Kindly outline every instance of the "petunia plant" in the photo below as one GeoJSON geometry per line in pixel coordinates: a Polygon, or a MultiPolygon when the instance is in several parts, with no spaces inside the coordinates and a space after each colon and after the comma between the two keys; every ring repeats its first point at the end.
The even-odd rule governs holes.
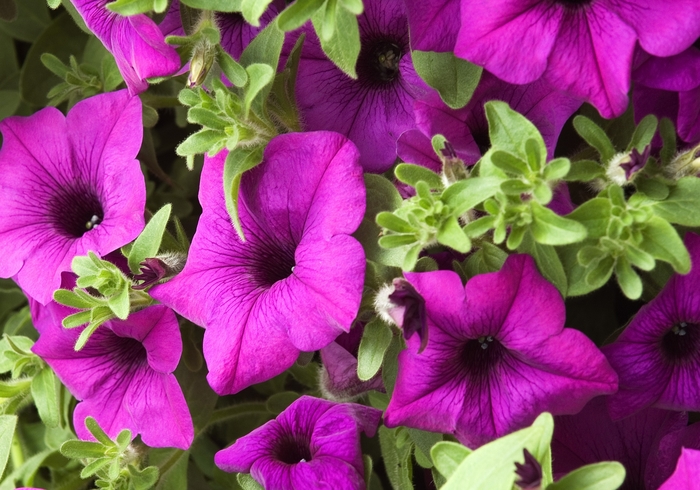
{"type": "Polygon", "coordinates": [[[691,488],[699,477],[700,310],[696,282],[700,257],[700,3],[692,0],[0,0],[0,489],[343,490],[471,489],[542,490],[691,488]]]}

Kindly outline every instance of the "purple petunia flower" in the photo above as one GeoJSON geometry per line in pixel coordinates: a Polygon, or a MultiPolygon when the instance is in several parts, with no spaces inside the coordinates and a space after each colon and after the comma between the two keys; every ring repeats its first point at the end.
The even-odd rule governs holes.
{"type": "Polygon", "coordinates": [[[646,52],[659,56],[671,56],[679,53],[690,46],[700,36],[700,3],[695,0],[678,0],[671,2],[664,0],[461,0],[461,24],[455,49],[456,54],[486,68],[500,78],[511,83],[523,84],[535,81],[542,76],[558,89],[565,90],[592,103],[604,117],[610,118],[621,114],[627,108],[633,52],[637,41],[646,52]]]}
{"type": "Polygon", "coordinates": [[[89,251],[104,255],[133,240],[144,227],[145,183],[136,156],[142,143],[141,101],[123,91],[94,96],[76,104],[65,118],[56,108],[46,108],[27,118],[11,117],[0,122],[3,140],[0,156],[0,194],[4,198],[0,213],[0,248],[3,252],[0,262],[0,277],[13,277],[26,293],[43,304],[48,303],[61,281],[61,271],[69,271],[72,259],[89,251]]]}
{"type": "Polygon", "coordinates": [[[290,405],[278,417],[237,440],[232,446],[218,452],[215,457],[215,464],[224,471],[248,473],[268,490],[298,490],[314,488],[331,488],[339,490],[359,490],[365,488],[364,469],[360,444],[360,431],[372,438],[380,421],[381,411],[359,404],[340,404],[307,396],[303,396],[290,405]]]}
{"type": "Polygon", "coordinates": [[[696,487],[700,478],[700,451],[698,450],[683,448],[675,470],[671,477],[659,487],[659,490],[688,490],[696,487]]]}
{"type": "Polygon", "coordinates": [[[564,328],[565,313],[564,304],[557,290],[540,275],[531,257],[526,255],[510,255],[500,272],[475,276],[463,287],[459,275],[450,271],[404,274],[425,299],[430,340],[424,352],[417,355],[420,341],[417,335],[407,341],[408,348],[399,354],[397,379],[394,393],[385,414],[385,422],[388,427],[403,425],[436,432],[452,433],[464,444],[474,447],[530,424],[543,410],[558,414],[577,413],[593,395],[615,392],[618,378],[596,346],[582,332],[564,328]]]}
{"type": "Polygon", "coordinates": [[[700,387],[696,381],[700,363],[700,266],[700,236],[688,232],[685,237],[685,244],[690,254],[693,266],[687,275],[673,275],[660,293],[640,310],[614,343],[604,346],[602,350],[619,376],[620,387],[619,392],[610,398],[610,410],[614,419],[624,417],[641,409],[650,406],[675,410],[700,410],[700,387]]]}
{"type": "MultiPolygon", "coordinates": [[[[300,30],[307,34],[302,51],[296,87],[296,96],[302,117],[308,130],[333,130],[345,135],[357,145],[360,151],[360,163],[367,172],[382,172],[388,169],[396,160],[396,142],[401,133],[414,127],[413,101],[430,90],[415,72],[411,59],[406,11],[402,0],[365,0],[364,14],[358,17],[361,49],[357,63],[357,79],[352,79],[335,66],[324,53],[310,23],[300,30]]],[[[289,38],[286,45],[286,52],[294,45],[295,39],[289,38]]]]}
{"type": "Polygon", "coordinates": [[[357,321],[349,332],[341,334],[332,342],[320,350],[322,366],[319,376],[319,383],[324,397],[340,402],[349,401],[370,390],[385,392],[382,379],[379,373],[370,379],[365,381],[359,379],[357,373],[358,361],[357,356],[364,329],[365,324],[357,321]]]}
{"type": "Polygon", "coordinates": [[[452,52],[455,46],[460,25],[460,0],[434,0],[430,1],[420,0],[405,0],[410,33],[411,48],[415,50],[439,52],[452,52]]]}
{"type": "Polygon", "coordinates": [[[356,147],[342,135],[328,132],[286,134],[276,137],[266,147],[263,162],[241,178],[239,198],[239,214],[246,241],[241,241],[231,224],[225,205],[222,182],[225,153],[206,160],[202,175],[199,197],[203,210],[184,271],[171,281],[153,288],[152,295],[198,325],[205,327],[204,354],[209,370],[208,381],[218,394],[235,393],[248,386],[271,378],[293,365],[301,351],[312,352],[329,344],[340,334],[349,330],[359,308],[364,279],[365,257],[361,246],[351,235],[361,223],[365,207],[365,191],[356,147]]]}
{"type": "MultiPolygon", "coordinates": [[[[152,306],[131,314],[126,321],[111,320],[98,328],[81,351],[76,352],[73,347],[84,327],[66,329],[61,326],[62,318],[76,311],[53,302],[45,307],[32,301],[32,318],[40,336],[32,350],[49,364],[61,381],[80,402],[74,410],[74,424],[76,432],[81,439],[93,439],[84,424],[85,417],[92,416],[112,439],[123,429],[130,429],[134,436],[140,434],[144,443],[152,447],[173,447],[187,449],[192,442],[194,434],[190,413],[181,389],[173,374],[182,353],[182,343],[178,323],[173,311],[162,305],[152,306]]],[[[74,285],[74,277],[62,284],[68,288],[74,285]]]]}
{"type": "MultiPolygon", "coordinates": [[[[655,114],[658,118],[667,117],[675,123],[678,134],[683,141],[692,144],[700,142],[700,41],[678,55],[665,58],[650,56],[638,49],[638,56],[641,60],[631,75],[635,85],[633,92],[633,100],[635,111],[635,119],[638,123],[646,114],[655,114]]],[[[660,136],[657,142],[660,146],[660,136]]]]}
{"type": "Polygon", "coordinates": [[[603,461],[616,460],[626,467],[626,479],[620,490],[655,490],[672,473],[682,447],[700,448],[700,424],[687,425],[687,413],[648,408],[618,422],[611,421],[606,406],[606,397],[597,397],[589,402],[579,414],[555,417],[554,431],[552,443],[552,459],[555,476],[562,476],[582,466],[603,461]]]}
{"type": "Polygon", "coordinates": [[[173,75],[180,67],[180,59],[175,49],[165,43],[163,34],[152,20],[144,14],[125,17],[107,10],[106,6],[109,0],[72,0],[73,4],[84,20],[87,26],[112,54],[130,92],[136,94],[145,91],[148,87],[147,78],[173,75]]]}

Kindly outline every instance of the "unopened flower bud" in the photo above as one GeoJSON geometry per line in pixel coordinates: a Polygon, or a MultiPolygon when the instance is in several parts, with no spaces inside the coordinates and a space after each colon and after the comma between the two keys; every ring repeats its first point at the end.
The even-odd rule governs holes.
{"type": "Polygon", "coordinates": [[[142,281],[141,284],[134,285],[132,289],[139,290],[143,290],[164,280],[174,276],[180,272],[184,267],[186,258],[184,254],[175,252],[145,259],[140,265],[140,273],[133,276],[135,281],[142,281]]]}
{"type": "Polygon", "coordinates": [[[650,145],[647,145],[641,154],[635,147],[630,153],[619,153],[612,157],[607,166],[606,175],[610,181],[623,187],[633,181],[635,175],[644,168],[649,158],[651,150],[650,145]]]}
{"type": "Polygon", "coordinates": [[[469,177],[469,173],[463,160],[458,157],[454,148],[450,143],[446,141],[441,152],[440,158],[443,164],[443,171],[442,173],[445,186],[448,186],[458,181],[467,179],[469,177]]]}
{"type": "Polygon", "coordinates": [[[195,45],[190,62],[190,71],[187,83],[187,88],[193,88],[201,86],[204,82],[216,59],[216,47],[204,39],[195,45]]]}
{"type": "Polygon", "coordinates": [[[375,309],[381,318],[388,323],[396,325],[403,330],[404,338],[409,340],[414,333],[418,333],[421,343],[418,353],[422,352],[428,344],[428,332],[425,305],[425,300],[408,281],[402,278],[396,278],[391,285],[385,285],[377,294],[375,298],[375,309]]]}
{"type": "Polygon", "coordinates": [[[687,176],[700,174],[700,144],[690,149],[680,152],[673,158],[665,170],[667,176],[675,180],[687,176]]]}

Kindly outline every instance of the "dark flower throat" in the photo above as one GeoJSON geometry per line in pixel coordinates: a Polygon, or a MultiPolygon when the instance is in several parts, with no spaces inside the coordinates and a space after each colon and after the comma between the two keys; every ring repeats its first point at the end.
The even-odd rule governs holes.
{"type": "Polygon", "coordinates": [[[403,54],[400,46],[392,41],[384,40],[376,40],[363,44],[359,56],[357,66],[358,78],[366,82],[375,85],[382,85],[387,84],[396,79],[399,73],[399,63],[403,54]]]}
{"type": "Polygon", "coordinates": [[[285,435],[277,444],[275,450],[275,455],[278,460],[288,464],[296,464],[303,461],[307,462],[312,459],[308,441],[301,437],[293,435],[285,435]]]}
{"type": "Polygon", "coordinates": [[[670,329],[661,339],[661,349],[667,359],[675,362],[688,360],[700,355],[700,325],[696,323],[684,322],[679,322],[670,329]]]}
{"type": "Polygon", "coordinates": [[[80,238],[87,232],[101,223],[104,218],[104,211],[96,193],[82,186],[61,189],[49,202],[49,216],[55,228],[63,235],[70,238],[80,238]]]}

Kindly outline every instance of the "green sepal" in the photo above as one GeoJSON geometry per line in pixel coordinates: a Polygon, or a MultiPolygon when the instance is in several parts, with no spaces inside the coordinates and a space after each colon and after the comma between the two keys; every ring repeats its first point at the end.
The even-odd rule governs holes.
{"type": "Polygon", "coordinates": [[[383,362],[385,354],[391,342],[393,336],[391,328],[379,318],[375,317],[373,320],[366,324],[360,344],[357,357],[357,374],[359,379],[363,381],[367,381],[377,374],[383,362]]]}
{"type": "Polygon", "coordinates": [[[586,227],[576,221],[559,216],[551,210],[534,201],[530,203],[533,220],[530,227],[533,236],[538,243],[549,245],[564,245],[584,240],[587,234],[586,227]]]}
{"type": "Polygon", "coordinates": [[[132,273],[137,274],[140,272],[141,263],[146,259],[155,257],[158,253],[171,212],[172,208],[172,204],[166,204],[153,215],[140,234],[133,243],[128,258],[128,265],[132,273]]]}
{"type": "Polygon", "coordinates": [[[413,65],[417,73],[426,83],[437,91],[444,103],[454,110],[464,107],[470,100],[479,82],[483,69],[476,65],[456,56],[451,52],[432,52],[415,50],[411,53],[413,65]]]}
{"type": "Polygon", "coordinates": [[[431,189],[443,189],[443,184],[439,175],[432,171],[424,167],[417,165],[402,163],[395,168],[394,172],[397,179],[415,188],[418,182],[422,180],[428,184],[431,189]]]}
{"type": "Polygon", "coordinates": [[[601,157],[602,162],[606,163],[615,155],[616,151],[614,145],[604,131],[596,123],[584,116],[579,115],[574,118],[573,123],[574,127],[577,132],[589,145],[597,150],[601,157]]]}

